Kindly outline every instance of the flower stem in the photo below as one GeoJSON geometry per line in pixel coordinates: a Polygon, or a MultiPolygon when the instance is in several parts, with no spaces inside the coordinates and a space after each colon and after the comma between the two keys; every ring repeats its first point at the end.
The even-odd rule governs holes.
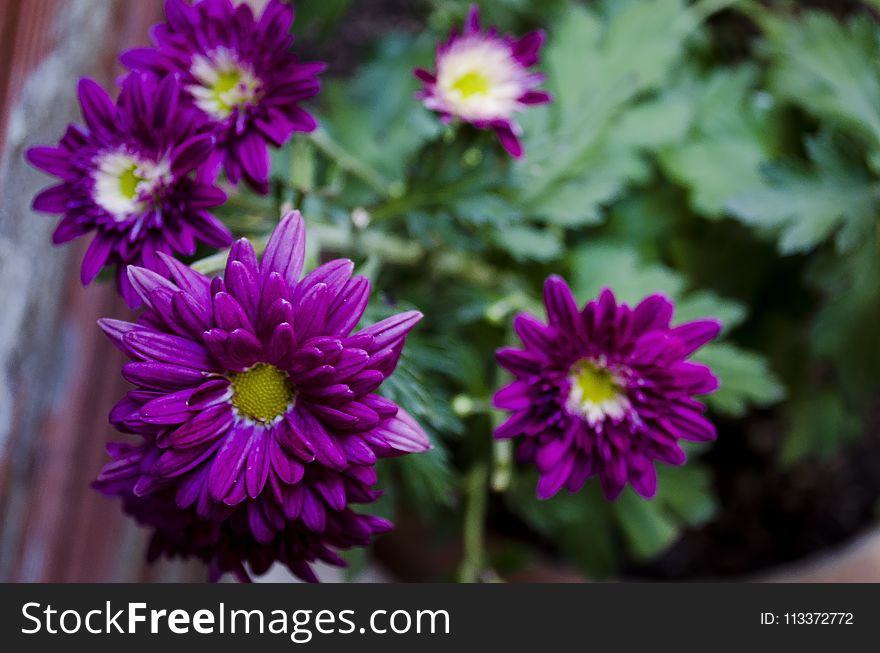
{"type": "Polygon", "coordinates": [[[512,474],[513,464],[513,444],[511,440],[493,440],[493,466],[491,482],[491,487],[494,492],[504,492],[509,488],[512,474]]]}
{"type": "Polygon", "coordinates": [[[488,477],[489,471],[487,463],[479,463],[471,469],[466,480],[466,502],[463,529],[463,559],[459,572],[459,581],[463,583],[473,583],[479,580],[485,566],[484,543],[484,526],[488,495],[488,477]]]}

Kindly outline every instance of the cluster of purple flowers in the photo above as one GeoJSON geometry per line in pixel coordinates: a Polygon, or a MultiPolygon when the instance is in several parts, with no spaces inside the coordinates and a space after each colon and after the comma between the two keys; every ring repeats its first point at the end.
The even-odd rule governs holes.
{"type": "Polygon", "coordinates": [[[247,3],[234,4],[231,0],[200,0],[193,5],[183,0],[166,0],[166,22],[153,27],[154,47],[126,51],[120,59],[130,69],[115,103],[94,81],[82,80],[79,95],[86,126],[72,125],[57,147],[36,147],[27,152],[30,163],[61,180],[39,195],[34,204],[35,209],[65,215],[53,237],[58,244],[94,231],[94,238],[83,260],[82,282],[88,284],[105,265],[115,266],[119,291],[133,308],[141,302],[128,281],[126,266],[139,265],[166,276],[170,273],[159,254],[192,255],[199,241],[214,248],[228,246],[233,236],[209,211],[224,202],[227,195],[215,185],[221,167],[232,184],[243,180],[260,193],[268,192],[269,146],[282,146],[295,131],[313,131],[317,122],[299,104],[319,92],[318,74],[325,68],[322,63],[303,63],[291,52],[293,9],[279,0],[271,0],[258,18],[247,3]]]}
{"type": "MultiPolygon", "coordinates": [[[[215,578],[228,571],[244,579],[280,560],[302,579],[316,580],[311,563],[345,564],[335,550],[366,545],[390,523],[351,509],[353,504],[374,502],[377,459],[428,450],[429,439],[410,415],[376,392],[397,365],[408,333],[423,316],[409,311],[355,332],[369,300],[370,283],[353,274],[352,261],[334,259],[302,277],[306,226],[296,210],[283,217],[271,236],[261,260],[246,238],[232,244],[224,274],[210,279],[176,259],[194,254],[199,242],[214,248],[230,246],[232,234],[210,211],[227,200],[217,176],[268,192],[269,146],[280,147],[295,133],[312,131],[317,123],[299,104],[317,94],[322,63],[302,63],[291,53],[293,9],[279,0],[270,0],[258,17],[248,4],[226,0],[166,0],[166,22],[153,28],[154,47],[126,51],[120,59],[129,69],[115,101],[95,81],[81,80],[78,93],[86,126],[71,125],[57,146],[31,148],[28,160],[61,181],[35,197],[36,210],[64,214],[53,236],[56,244],[94,233],[81,268],[86,285],[106,266],[115,267],[118,289],[131,307],[144,306],[136,323],[105,319],[99,324],[130,360],[121,373],[134,387],[113,409],[109,421],[138,442],[113,444],[95,487],[122,500],[126,512],[154,531],[150,555],[193,556],[208,564],[215,578]]],[[[516,378],[495,396],[495,406],[512,414],[496,431],[495,438],[521,438],[519,457],[539,469],[538,496],[547,499],[564,487],[575,492],[594,474],[608,499],[616,498],[628,482],[646,499],[656,492],[655,462],[683,464],[680,440],[712,440],[716,431],[693,396],[714,391],[718,383],[708,368],[685,359],[720,330],[715,320],[670,326],[674,306],[658,294],[629,309],[607,291],[580,310],[565,282],[552,276],[544,286],[548,324],[523,314],[513,322],[524,349],[500,349],[497,361],[516,378]]],[[[495,132],[512,157],[522,156],[515,112],[552,99],[538,87],[543,76],[533,71],[543,39],[541,31],[517,38],[482,29],[474,7],[461,33],[455,32],[437,50],[436,72],[414,71],[425,84],[418,97],[445,120],[457,119],[495,132]]]]}

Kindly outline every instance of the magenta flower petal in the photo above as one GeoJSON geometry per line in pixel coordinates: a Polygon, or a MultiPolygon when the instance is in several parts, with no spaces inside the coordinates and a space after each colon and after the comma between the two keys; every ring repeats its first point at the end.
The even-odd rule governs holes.
{"type": "Polygon", "coordinates": [[[295,287],[298,283],[304,262],[306,238],[304,221],[299,211],[292,211],[283,217],[268,241],[261,265],[261,270],[264,276],[268,276],[271,272],[277,272],[290,287],[295,287]]]}

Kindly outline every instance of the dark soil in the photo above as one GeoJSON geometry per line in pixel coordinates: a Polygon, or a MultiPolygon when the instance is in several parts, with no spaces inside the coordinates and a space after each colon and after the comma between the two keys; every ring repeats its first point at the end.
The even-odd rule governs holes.
{"type": "Polygon", "coordinates": [[[647,578],[668,579],[740,576],[801,559],[847,541],[880,518],[880,414],[880,410],[869,420],[874,426],[861,440],[829,461],[804,462],[782,470],[777,458],[785,430],[774,422],[752,424],[751,433],[738,438],[730,431],[716,442],[705,461],[714,468],[720,508],[717,518],[703,528],[689,532],[661,558],[647,565],[628,569],[627,575],[647,578]]]}

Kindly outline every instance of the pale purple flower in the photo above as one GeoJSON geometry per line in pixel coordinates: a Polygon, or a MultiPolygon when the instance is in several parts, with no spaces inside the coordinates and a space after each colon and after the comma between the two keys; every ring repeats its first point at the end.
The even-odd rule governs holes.
{"type": "Polygon", "coordinates": [[[454,30],[448,40],[438,47],[435,73],[416,68],[415,74],[425,85],[418,95],[427,108],[440,113],[445,122],[456,119],[469,123],[480,129],[491,129],[496,132],[503,147],[514,157],[521,157],[523,152],[519,137],[521,131],[514,115],[532,105],[551,102],[551,95],[537,88],[545,76],[532,71],[545,35],[540,31],[531,32],[520,38],[499,34],[496,28],[481,31],[478,7],[474,4],[470,10],[462,34],[454,30]]]}

